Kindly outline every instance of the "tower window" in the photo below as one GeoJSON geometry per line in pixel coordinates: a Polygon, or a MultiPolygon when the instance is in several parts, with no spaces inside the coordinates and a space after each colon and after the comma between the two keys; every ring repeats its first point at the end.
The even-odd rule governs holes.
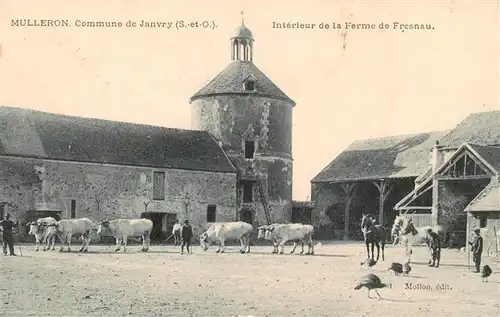
{"type": "Polygon", "coordinates": [[[245,157],[246,159],[250,159],[254,158],[255,146],[255,142],[252,140],[248,140],[246,141],[245,142],[245,157]]]}
{"type": "Polygon", "coordinates": [[[244,82],[244,87],[245,91],[251,91],[255,90],[255,81],[253,80],[248,80],[244,82]]]}
{"type": "Polygon", "coordinates": [[[249,181],[244,181],[246,182],[242,182],[243,188],[243,202],[246,203],[251,203],[253,200],[253,183],[249,181]]]}
{"type": "Polygon", "coordinates": [[[208,205],[207,208],[207,222],[215,222],[216,220],[216,205],[208,205]]]}
{"type": "Polygon", "coordinates": [[[72,199],[71,202],[70,218],[76,218],[76,200],[72,199]]]}

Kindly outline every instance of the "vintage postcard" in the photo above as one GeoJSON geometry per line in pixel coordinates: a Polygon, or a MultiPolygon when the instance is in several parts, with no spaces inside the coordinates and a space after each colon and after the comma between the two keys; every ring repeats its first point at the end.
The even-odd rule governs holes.
{"type": "Polygon", "coordinates": [[[445,316],[500,316],[500,1],[350,1],[346,0],[244,1],[240,0],[188,1],[28,1],[0,0],[0,162],[1,314],[7,316],[445,316]]]}

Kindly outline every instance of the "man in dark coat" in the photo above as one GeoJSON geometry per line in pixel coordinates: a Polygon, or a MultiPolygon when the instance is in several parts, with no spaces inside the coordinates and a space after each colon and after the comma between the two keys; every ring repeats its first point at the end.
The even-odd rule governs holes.
{"type": "Polygon", "coordinates": [[[473,260],[475,264],[475,271],[476,273],[480,273],[481,256],[482,255],[483,247],[483,239],[481,235],[480,234],[480,229],[475,227],[474,232],[474,237],[472,242],[469,242],[473,256],[473,260]]]}
{"type": "Polygon", "coordinates": [[[191,240],[193,236],[193,233],[191,225],[190,225],[188,220],[185,220],[184,224],[181,231],[181,237],[182,241],[181,248],[181,254],[183,254],[184,248],[185,245],[187,250],[188,253],[192,253],[191,249],[190,248],[191,244],[191,240]]]}
{"type": "Polygon", "coordinates": [[[428,239],[427,244],[430,252],[430,256],[431,256],[428,264],[430,267],[435,266],[435,267],[439,267],[440,262],[441,248],[441,242],[438,234],[435,232],[430,228],[427,231],[428,239]]]}
{"type": "Polygon", "coordinates": [[[11,256],[16,256],[13,245],[14,239],[12,231],[13,227],[18,227],[18,225],[11,220],[10,219],[10,215],[11,214],[7,213],[4,220],[0,221],[0,225],[3,229],[3,235],[2,233],[4,247],[3,250],[4,250],[4,254],[7,255],[7,245],[11,256]]]}

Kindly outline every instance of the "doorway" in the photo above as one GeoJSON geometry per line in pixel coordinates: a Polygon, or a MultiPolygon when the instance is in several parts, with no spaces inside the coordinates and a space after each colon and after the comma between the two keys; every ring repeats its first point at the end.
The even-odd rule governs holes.
{"type": "Polygon", "coordinates": [[[165,215],[165,213],[151,212],[146,212],[141,214],[141,218],[144,218],[149,219],[153,222],[153,226],[152,231],[150,236],[150,240],[153,242],[158,242],[163,240],[167,238],[164,233],[162,229],[163,229],[163,218],[165,215]]]}

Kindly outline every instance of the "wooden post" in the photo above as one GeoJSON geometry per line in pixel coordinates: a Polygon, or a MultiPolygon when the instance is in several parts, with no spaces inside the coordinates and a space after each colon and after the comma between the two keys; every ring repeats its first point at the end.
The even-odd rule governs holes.
{"type": "Polygon", "coordinates": [[[384,209],[385,203],[389,195],[392,191],[394,187],[393,183],[392,183],[387,180],[383,179],[378,182],[373,182],[373,185],[378,189],[379,193],[379,223],[380,225],[384,225],[384,209]]]}
{"type": "Polygon", "coordinates": [[[349,227],[350,211],[355,192],[356,184],[342,184],[340,185],[344,192],[345,196],[345,201],[344,222],[344,235],[343,239],[348,241],[349,237],[349,227]]]}

